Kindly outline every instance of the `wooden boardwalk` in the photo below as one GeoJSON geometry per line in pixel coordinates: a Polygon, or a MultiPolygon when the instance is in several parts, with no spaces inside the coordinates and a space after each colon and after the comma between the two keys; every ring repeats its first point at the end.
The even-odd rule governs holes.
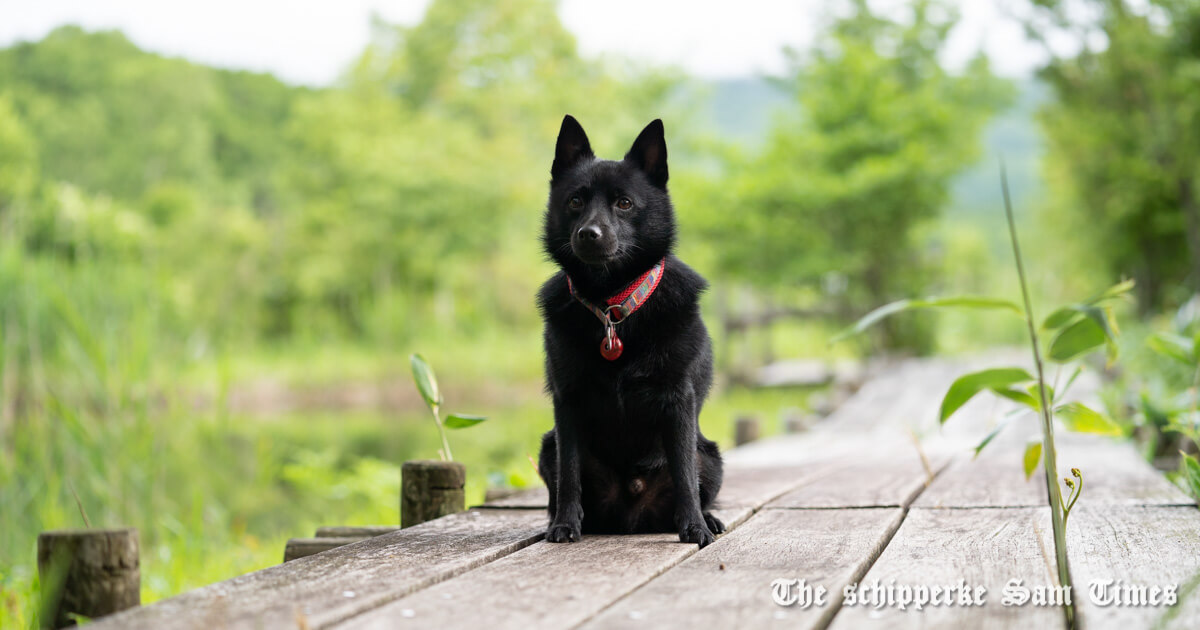
{"type": "MultiPolygon", "coordinates": [[[[878,627],[987,628],[1064,628],[1063,612],[1058,607],[1002,605],[1002,590],[1014,578],[1029,587],[1054,584],[1053,550],[1040,473],[1027,483],[1021,471],[1021,446],[1037,429],[1033,418],[1011,428],[974,462],[970,449],[1008,407],[985,400],[973,401],[940,432],[934,417],[945,386],[967,367],[943,361],[910,361],[879,374],[813,431],[754,443],[729,452],[718,514],[730,530],[706,549],[678,543],[676,535],[588,536],[574,545],[542,542],[546,522],[544,489],[229,580],[99,621],[93,628],[516,628],[874,628],[878,627]],[[984,606],[842,606],[846,585],[951,586],[960,583],[987,588],[984,606]],[[772,600],[772,581],[795,578],[828,590],[824,606],[780,606],[772,600]]],[[[1200,628],[1200,589],[1174,607],[1098,606],[1088,596],[1090,582],[1109,579],[1146,587],[1184,584],[1200,577],[1200,513],[1192,501],[1141,460],[1129,444],[1061,434],[1059,466],[1082,468],[1087,486],[1068,526],[1076,604],[1084,628],[1200,628]]]]}

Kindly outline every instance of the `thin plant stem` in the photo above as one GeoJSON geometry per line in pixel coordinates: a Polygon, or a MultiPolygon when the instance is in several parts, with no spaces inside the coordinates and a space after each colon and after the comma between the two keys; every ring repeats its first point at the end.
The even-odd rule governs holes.
{"type": "MultiPolygon", "coordinates": [[[[1062,509],[1063,504],[1057,474],[1052,412],[1047,393],[1044,369],[1028,286],[1019,245],[1011,203],[1005,166],[1001,161],[1001,182],[1006,215],[1023,298],[1025,314],[1036,370],[1042,418],[1044,475],[1048,493],[1059,585],[1073,590],[1068,558],[1064,519],[1062,509]]],[[[1068,628],[1076,628],[1075,611],[1072,603],[1063,607],[1068,628]]]]}
{"type": "Polygon", "coordinates": [[[68,481],[68,487],[73,496],[86,527],[89,529],[93,528],[80,499],[72,484],[68,481]]]}
{"type": "Polygon", "coordinates": [[[453,461],[453,459],[445,432],[437,406],[431,406],[430,410],[438,429],[443,447],[441,454],[443,461],[453,461]]]}

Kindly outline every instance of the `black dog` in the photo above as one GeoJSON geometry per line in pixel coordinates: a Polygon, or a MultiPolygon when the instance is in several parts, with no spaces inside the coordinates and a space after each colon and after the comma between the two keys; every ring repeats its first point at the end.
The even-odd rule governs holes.
{"type": "Polygon", "coordinates": [[[562,268],[540,288],[539,303],[544,322],[547,388],[553,399],[556,428],[544,435],[538,470],[550,489],[548,541],[574,542],[587,533],[634,533],[678,531],[681,541],[707,546],[725,526],[709,512],[722,482],[722,461],[716,444],[699,434],[698,415],[712,383],[712,345],[699,313],[698,298],[708,283],[671,253],[675,238],[674,214],[667,188],[667,153],[662,122],[656,119],[641,132],[622,162],[596,159],[582,127],[572,116],[565,116],[557,139],[543,241],[546,252],[562,268]]]}

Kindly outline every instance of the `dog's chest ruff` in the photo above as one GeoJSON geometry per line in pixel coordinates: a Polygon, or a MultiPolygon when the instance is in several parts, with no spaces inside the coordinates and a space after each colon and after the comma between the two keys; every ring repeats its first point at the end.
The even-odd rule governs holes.
{"type": "Polygon", "coordinates": [[[600,347],[600,353],[606,360],[614,361],[620,357],[623,351],[623,344],[616,333],[616,325],[623,321],[645,304],[657,288],[665,270],[665,257],[617,294],[608,298],[603,307],[592,302],[577,292],[569,276],[567,280],[570,293],[576,300],[599,318],[605,329],[605,334],[600,347]]]}

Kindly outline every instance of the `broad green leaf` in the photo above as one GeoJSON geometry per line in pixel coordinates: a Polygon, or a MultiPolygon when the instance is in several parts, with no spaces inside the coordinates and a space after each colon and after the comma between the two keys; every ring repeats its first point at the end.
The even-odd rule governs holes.
{"type": "Polygon", "coordinates": [[[1193,456],[1186,454],[1182,454],[1182,461],[1181,466],[1183,470],[1183,474],[1193,498],[1200,502],[1200,462],[1193,456]]]}
{"type": "Polygon", "coordinates": [[[441,405],[442,401],[435,376],[432,369],[424,359],[418,354],[411,354],[410,363],[414,380],[422,397],[427,405],[432,409],[441,405]]]}
{"type": "Polygon", "coordinates": [[[985,447],[1009,424],[1015,416],[1007,416],[991,431],[985,437],[974,449],[974,453],[973,458],[977,458],[985,447]]]}
{"type": "Polygon", "coordinates": [[[1197,355],[1194,342],[1181,335],[1165,332],[1159,332],[1150,336],[1146,343],[1153,351],[1160,355],[1180,362],[1190,367],[1197,366],[1197,355]]]}
{"type": "Polygon", "coordinates": [[[1120,282],[1091,298],[1086,302],[1089,304],[1097,304],[1126,296],[1135,286],[1135,282],[1132,278],[1120,282]]]}
{"type": "Polygon", "coordinates": [[[1071,306],[1060,308],[1053,312],[1043,321],[1042,328],[1048,330],[1054,330],[1062,327],[1078,316],[1078,312],[1071,306]]]}
{"type": "Polygon", "coordinates": [[[1017,389],[1007,388],[1000,388],[990,390],[1000,396],[1024,405],[1035,411],[1040,410],[1040,405],[1037,399],[1029,393],[1017,389]]]}
{"type": "Polygon", "coordinates": [[[1042,447],[1042,442],[1029,442],[1026,447],[1023,457],[1023,467],[1026,479],[1029,480],[1041,459],[1042,447]]]}
{"type": "Polygon", "coordinates": [[[830,339],[830,343],[835,343],[849,337],[860,333],[889,316],[909,310],[932,308],[968,308],[1009,310],[1023,317],[1022,311],[1019,306],[1011,301],[983,296],[953,296],[949,297],[931,297],[923,299],[904,299],[887,304],[873,310],[859,320],[830,339]]]}
{"type": "Polygon", "coordinates": [[[1069,430],[1079,432],[1115,436],[1121,436],[1125,434],[1120,426],[1100,413],[1079,402],[1072,402],[1054,409],[1055,411],[1064,421],[1069,430]]]}
{"type": "Polygon", "coordinates": [[[950,387],[943,399],[941,406],[939,419],[940,423],[945,423],[950,416],[983,389],[998,390],[1005,390],[1016,384],[1033,380],[1032,376],[1025,370],[1020,368],[994,368],[964,375],[958,378],[950,387]]]}
{"type": "Polygon", "coordinates": [[[444,426],[453,429],[460,429],[470,427],[485,421],[487,418],[483,416],[479,416],[462,414],[449,414],[444,421],[444,426]]]}
{"type": "Polygon", "coordinates": [[[1075,304],[1060,308],[1047,317],[1043,324],[1043,328],[1050,330],[1055,330],[1076,322],[1077,318],[1086,317],[1092,320],[1104,333],[1106,341],[1115,344],[1117,330],[1110,310],[1089,304],[1075,304]]]}
{"type": "Polygon", "coordinates": [[[1067,362],[1086,354],[1105,344],[1107,340],[1107,336],[1103,329],[1091,318],[1082,318],[1061,330],[1052,340],[1048,353],[1048,359],[1062,363],[1067,362]]]}

